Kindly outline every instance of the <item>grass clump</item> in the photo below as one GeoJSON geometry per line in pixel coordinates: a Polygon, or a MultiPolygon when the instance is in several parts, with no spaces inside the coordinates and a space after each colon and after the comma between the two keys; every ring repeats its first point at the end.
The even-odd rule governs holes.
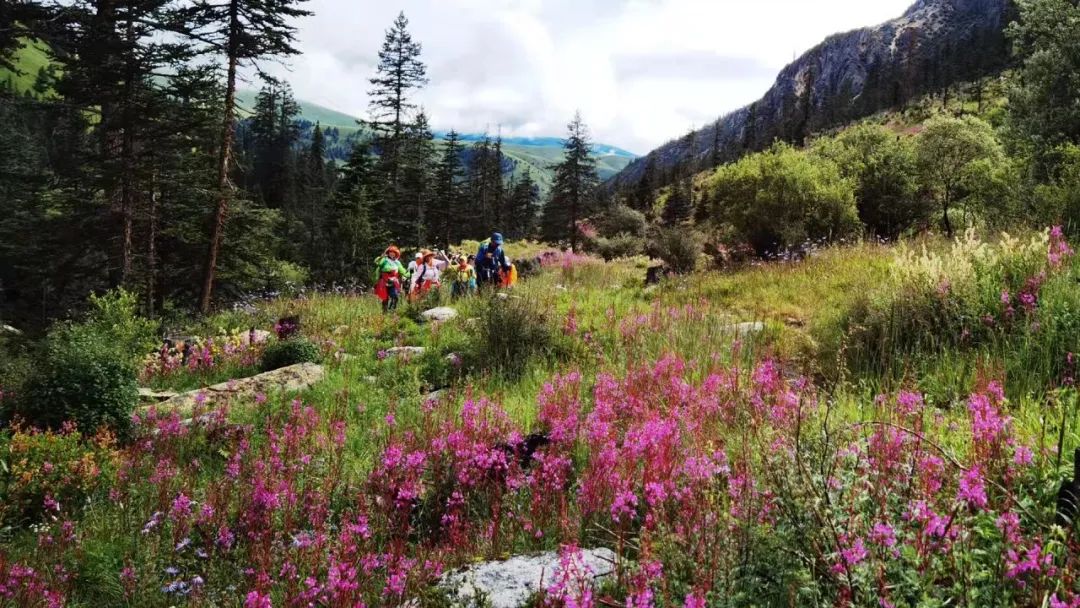
{"type": "Polygon", "coordinates": [[[265,350],[262,358],[261,367],[263,371],[269,371],[302,363],[318,363],[321,359],[320,349],[307,338],[298,336],[270,344],[265,350]]]}

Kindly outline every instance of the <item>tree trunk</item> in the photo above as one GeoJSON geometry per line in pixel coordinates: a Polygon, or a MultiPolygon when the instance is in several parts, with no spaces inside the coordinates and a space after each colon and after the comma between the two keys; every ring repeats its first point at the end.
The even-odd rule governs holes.
{"type": "Polygon", "coordinates": [[[951,192],[947,189],[944,195],[943,204],[943,226],[949,239],[953,238],[953,228],[949,216],[949,212],[951,200],[951,192]]]}
{"type": "Polygon", "coordinates": [[[203,314],[209,313],[211,307],[213,286],[221,242],[223,235],[232,187],[229,177],[229,172],[235,127],[235,107],[238,43],[239,29],[237,0],[233,0],[230,5],[230,20],[227,79],[221,137],[221,144],[217,165],[218,174],[217,178],[218,200],[211,227],[209,247],[199,308],[203,314]]]}
{"type": "Polygon", "coordinates": [[[155,293],[157,277],[156,243],[157,233],[157,209],[159,194],[157,180],[157,173],[156,168],[151,177],[150,190],[150,195],[148,215],[147,268],[148,272],[147,287],[147,313],[150,318],[155,317],[155,293]]]}

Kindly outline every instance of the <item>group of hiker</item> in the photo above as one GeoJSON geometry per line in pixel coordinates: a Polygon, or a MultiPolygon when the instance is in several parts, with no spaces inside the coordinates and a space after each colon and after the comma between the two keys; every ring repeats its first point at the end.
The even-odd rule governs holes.
{"type": "Polygon", "coordinates": [[[403,292],[411,300],[417,300],[442,287],[444,278],[449,282],[453,299],[474,294],[480,289],[486,287],[509,287],[516,283],[516,270],[505,254],[503,247],[503,236],[496,232],[487,240],[481,243],[475,255],[460,254],[449,256],[443,251],[423,250],[417,253],[414,260],[405,265],[402,261],[400,249],[394,245],[389,246],[381,257],[376,259],[375,292],[382,302],[383,312],[395,310],[403,292]]]}

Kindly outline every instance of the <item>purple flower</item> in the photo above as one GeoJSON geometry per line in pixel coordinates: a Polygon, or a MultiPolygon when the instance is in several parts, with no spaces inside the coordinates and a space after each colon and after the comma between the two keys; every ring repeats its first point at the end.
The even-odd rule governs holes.
{"type": "Polygon", "coordinates": [[[957,496],[958,500],[967,502],[970,507],[979,509],[987,507],[988,502],[984,482],[979,467],[975,466],[961,477],[957,496]]]}

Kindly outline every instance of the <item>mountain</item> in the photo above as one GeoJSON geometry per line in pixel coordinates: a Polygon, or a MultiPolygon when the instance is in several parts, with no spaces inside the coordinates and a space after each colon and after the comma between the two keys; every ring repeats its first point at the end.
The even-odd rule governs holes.
{"type": "Polygon", "coordinates": [[[916,97],[1001,70],[1008,63],[1009,51],[1003,28],[1012,20],[1012,0],[919,0],[900,17],[879,25],[831,36],[783,69],[771,88],[759,101],[722,117],[713,124],[680,139],[668,143],[631,163],[607,183],[614,189],[629,187],[648,177],[654,186],[666,185],[676,166],[690,161],[695,168],[712,166],[712,161],[729,162],[746,153],[763,149],[778,139],[799,144],[812,134],[900,105],[916,97]]]}

